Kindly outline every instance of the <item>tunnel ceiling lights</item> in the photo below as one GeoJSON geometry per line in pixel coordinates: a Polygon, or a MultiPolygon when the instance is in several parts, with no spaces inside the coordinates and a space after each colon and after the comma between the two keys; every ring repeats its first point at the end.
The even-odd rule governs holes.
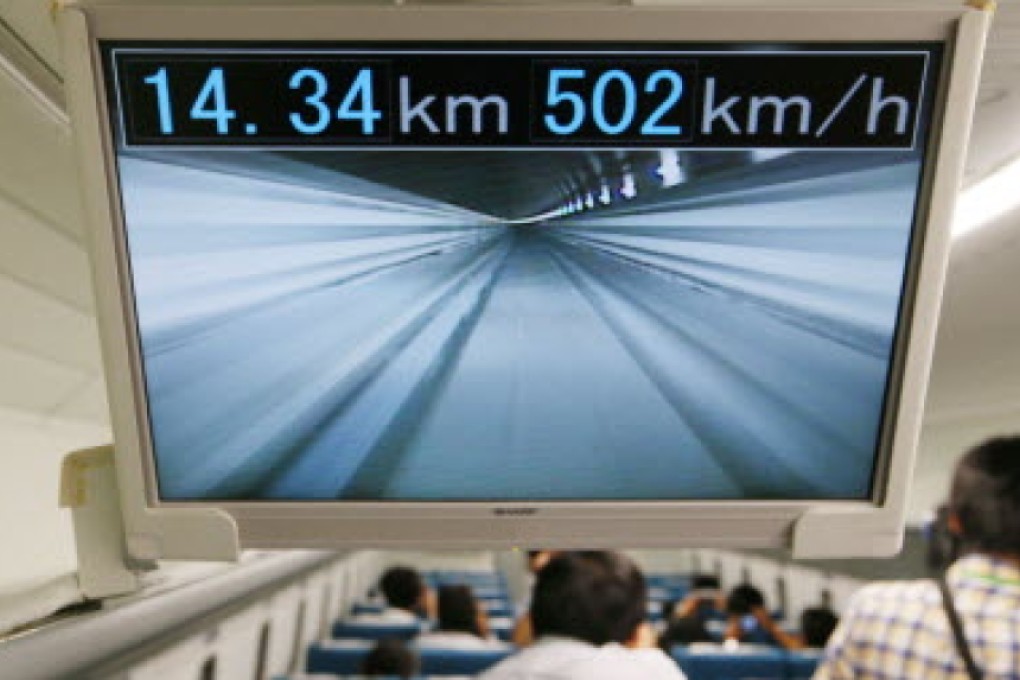
{"type": "Polygon", "coordinates": [[[1020,157],[1017,157],[981,180],[961,192],[957,204],[954,218],[953,237],[959,238],[991,223],[1020,207],[1020,157]]]}
{"type": "Polygon", "coordinates": [[[620,192],[621,196],[628,200],[636,197],[637,193],[637,189],[633,173],[628,173],[624,175],[620,192]]]}
{"type": "Polygon", "coordinates": [[[660,164],[655,172],[662,179],[663,188],[668,188],[683,183],[686,179],[686,174],[679,161],[679,156],[676,150],[670,149],[665,149],[660,152],[660,164]]]}

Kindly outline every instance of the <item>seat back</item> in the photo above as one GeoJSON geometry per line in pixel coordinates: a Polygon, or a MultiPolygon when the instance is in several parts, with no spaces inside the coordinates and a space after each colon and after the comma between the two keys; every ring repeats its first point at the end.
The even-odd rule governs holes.
{"type": "Polygon", "coordinates": [[[486,670],[511,654],[514,650],[466,650],[456,649],[426,648],[418,650],[420,661],[421,673],[426,676],[459,675],[474,676],[486,670]]]}
{"type": "Polygon", "coordinates": [[[790,652],[787,656],[787,678],[790,680],[810,680],[813,676],[818,665],[824,657],[824,652],[821,650],[805,650],[797,652],[790,652]]]}
{"type": "Polygon", "coordinates": [[[418,635],[422,628],[421,624],[415,622],[403,623],[396,623],[369,621],[360,621],[356,619],[339,621],[334,624],[332,631],[332,638],[371,640],[380,640],[386,638],[397,638],[403,640],[410,640],[418,635]]]}
{"type": "Polygon", "coordinates": [[[310,646],[307,655],[306,666],[308,674],[317,673],[328,673],[336,675],[354,675],[360,672],[363,659],[375,644],[369,640],[358,640],[346,639],[324,641],[310,646]]]}
{"type": "Polygon", "coordinates": [[[690,680],[738,680],[742,679],[767,680],[785,680],[787,668],[785,655],[778,650],[732,651],[727,650],[709,651],[692,651],[684,647],[675,647],[672,651],[673,657],[690,680]]]}
{"type": "MultiPolygon", "coordinates": [[[[479,674],[513,653],[513,649],[475,650],[432,648],[415,649],[420,661],[420,674],[424,676],[471,676],[479,674]]],[[[360,672],[363,659],[374,646],[374,641],[363,639],[342,639],[325,641],[312,645],[309,649],[307,659],[307,673],[328,673],[336,675],[355,675],[360,672]]]]}

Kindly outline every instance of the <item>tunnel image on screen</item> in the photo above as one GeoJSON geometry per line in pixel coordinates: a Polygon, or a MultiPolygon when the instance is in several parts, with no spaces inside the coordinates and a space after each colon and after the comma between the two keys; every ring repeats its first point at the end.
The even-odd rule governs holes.
{"type": "Polygon", "coordinates": [[[121,150],[118,161],[159,490],[163,500],[318,500],[857,499],[870,493],[920,173],[919,151],[472,150],[293,150],[148,148],[121,150]]]}

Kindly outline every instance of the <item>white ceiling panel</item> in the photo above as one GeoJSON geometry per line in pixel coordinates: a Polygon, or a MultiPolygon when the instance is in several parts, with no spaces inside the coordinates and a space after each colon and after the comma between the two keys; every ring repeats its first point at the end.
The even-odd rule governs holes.
{"type": "MultiPolygon", "coordinates": [[[[1020,90],[1009,91],[1003,89],[980,104],[971,137],[967,169],[967,183],[973,183],[1020,154],[1020,90]]],[[[1016,69],[1016,77],[1020,82],[1020,69],[1016,69]]]]}
{"type": "Polygon", "coordinates": [[[105,381],[101,375],[97,375],[94,379],[78,389],[65,401],[57,406],[49,415],[61,421],[80,421],[103,425],[107,425],[109,421],[109,416],[105,381]]]}
{"type": "Polygon", "coordinates": [[[86,385],[91,382],[92,377],[85,372],[67,368],[45,360],[0,345],[0,407],[48,415],[75,396],[86,385]]]}
{"type": "Polygon", "coordinates": [[[52,9],[55,4],[44,0],[0,0],[0,21],[8,26],[40,59],[50,70],[59,71],[59,49],[52,19],[52,9]]]}
{"type": "Polygon", "coordinates": [[[928,413],[935,418],[944,418],[953,413],[983,410],[996,413],[1020,404],[1020,299],[1016,285],[1020,268],[1020,208],[995,224],[961,239],[954,245],[947,279],[928,401],[928,413]]]}
{"type": "Polygon", "coordinates": [[[98,373],[101,369],[100,353],[97,328],[94,317],[9,278],[0,278],[0,319],[3,319],[4,330],[0,338],[0,344],[57,364],[88,373],[98,373]]]}
{"type": "Polygon", "coordinates": [[[1000,3],[992,25],[983,67],[982,83],[969,152],[967,171],[968,181],[973,182],[992,171],[1007,159],[1020,155],[1020,3],[1014,0],[1000,3]]]}
{"type": "Polygon", "coordinates": [[[61,231],[38,216],[0,197],[0,275],[12,278],[81,312],[91,315],[94,305],[90,279],[89,260],[84,248],[61,231]]]}
{"type": "Polygon", "coordinates": [[[0,70],[0,148],[0,194],[50,222],[76,240],[82,240],[82,227],[69,128],[63,121],[52,117],[52,111],[29,95],[24,88],[4,71],[0,70]]]}

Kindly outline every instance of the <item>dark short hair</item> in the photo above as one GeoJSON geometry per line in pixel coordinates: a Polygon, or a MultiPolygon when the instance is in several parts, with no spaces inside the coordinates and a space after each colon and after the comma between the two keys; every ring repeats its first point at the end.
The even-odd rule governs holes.
{"type": "Polygon", "coordinates": [[[729,594],[726,603],[726,613],[734,615],[744,615],[751,614],[754,608],[759,607],[763,607],[765,603],[763,595],[761,591],[752,585],[748,584],[737,585],[729,594]]]}
{"type": "Polygon", "coordinates": [[[535,585],[531,613],[533,628],[537,637],[556,635],[580,640],[599,646],[609,642],[625,642],[631,638],[646,614],[647,590],[644,578],[637,566],[626,556],[613,552],[588,551],[584,552],[565,552],[554,557],[539,573],[535,585]]]}
{"type": "Polygon", "coordinates": [[[447,585],[439,588],[438,595],[438,629],[442,631],[463,632],[472,634],[481,637],[481,632],[478,623],[478,604],[469,585],[447,585]]]}
{"type": "Polygon", "coordinates": [[[695,614],[674,619],[659,638],[659,647],[669,654],[672,647],[678,645],[688,645],[698,643],[706,643],[715,641],[709,632],[703,620],[695,614]]]}
{"type": "Polygon", "coordinates": [[[801,631],[806,646],[813,648],[822,648],[826,646],[829,638],[838,625],[838,617],[829,607],[813,607],[803,610],[800,620],[801,631]]]}
{"type": "Polygon", "coordinates": [[[397,566],[389,569],[384,573],[380,581],[380,589],[386,601],[390,606],[405,609],[411,609],[418,605],[425,587],[421,577],[417,571],[410,567],[397,566]]]}
{"type": "Polygon", "coordinates": [[[699,590],[706,590],[711,589],[718,590],[720,587],[720,581],[717,576],[710,574],[695,574],[692,579],[692,589],[699,590]]]}
{"type": "Polygon", "coordinates": [[[417,674],[419,665],[417,657],[402,640],[394,638],[388,638],[379,641],[362,660],[361,673],[367,676],[394,676],[402,678],[410,678],[417,674]]]}
{"type": "Polygon", "coordinates": [[[1020,436],[993,438],[968,451],[957,464],[950,492],[950,510],[959,520],[961,527],[961,543],[964,551],[995,552],[1020,555],[1020,436]]]}

